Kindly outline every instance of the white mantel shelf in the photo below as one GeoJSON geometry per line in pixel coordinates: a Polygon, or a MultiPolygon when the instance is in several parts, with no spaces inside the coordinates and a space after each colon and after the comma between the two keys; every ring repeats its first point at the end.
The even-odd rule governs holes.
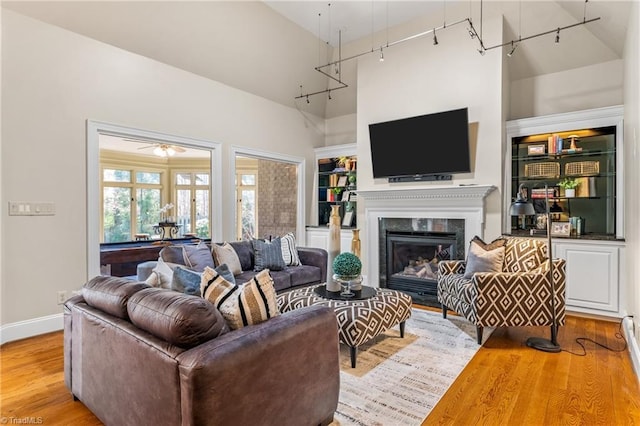
{"type": "Polygon", "coordinates": [[[468,200],[471,199],[477,199],[481,201],[497,187],[492,185],[461,185],[456,186],[432,188],[410,189],[376,190],[369,191],[367,190],[356,190],[357,195],[365,200],[409,200],[432,199],[454,199],[459,198],[468,200]]]}

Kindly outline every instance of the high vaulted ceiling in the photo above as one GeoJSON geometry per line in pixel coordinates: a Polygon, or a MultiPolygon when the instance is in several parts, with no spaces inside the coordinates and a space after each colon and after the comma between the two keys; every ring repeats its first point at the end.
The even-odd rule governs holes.
{"type": "MultiPolygon", "coordinates": [[[[379,43],[390,28],[409,22],[423,22],[426,29],[469,17],[479,27],[481,7],[480,1],[337,1],[330,2],[308,1],[198,1],[192,2],[168,1],[114,2],[74,1],[62,2],[2,1],[2,7],[34,18],[260,96],[322,116],[330,117],[355,112],[355,82],[351,81],[353,96],[344,99],[341,107],[332,106],[324,97],[308,104],[293,99],[303,91],[323,90],[328,81],[313,69],[330,58],[322,39],[337,49],[339,30],[345,47],[355,40],[368,38],[379,43]]],[[[621,59],[631,1],[590,0],[586,5],[587,19],[600,16],[600,20],[562,32],[560,44],[553,44],[554,34],[525,41],[509,61],[510,77],[515,80],[621,59]]],[[[506,40],[515,39],[583,21],[585,1],[486,1],[482,3],[483,21],[497,15],[505,16],[506,40]]],[[[504,40],[485,40],[485,45],[501,44],[504,40]]]]}

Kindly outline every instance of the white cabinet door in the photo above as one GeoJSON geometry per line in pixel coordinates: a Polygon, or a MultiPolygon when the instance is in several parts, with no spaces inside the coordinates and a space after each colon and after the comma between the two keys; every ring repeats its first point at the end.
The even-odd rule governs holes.
{"type": "MultiPolygon", "coordinates": [[[[319,247],[328,250],[328,237],[329,233],[328,228],[306,228],[306,241],[305,245],[308,247],[319,247]]],[[[340,241],[341,243],[341,252],[351,252],[352,231],[349,229],[342,229],[340,241]]]]}
{"type": "Polygon", "coordinates": [[[555,242],[554,257],[559,257],[566,260],[567,285],[566,290],[566,303],[568,309],[576,308],[580,311],[605,314],[618,313],[619,309],[619,276],[621,252],[623,247],[616,245],[611,245],[588,243],[566,242],[555,242]]]}

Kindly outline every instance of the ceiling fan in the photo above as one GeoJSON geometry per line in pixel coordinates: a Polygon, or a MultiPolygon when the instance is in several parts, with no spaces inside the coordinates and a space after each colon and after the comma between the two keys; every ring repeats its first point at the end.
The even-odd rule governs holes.
{"type": "Polygon", "coordinates": [[[169,157],[174,155],[177,153],[181,153],[186,151],[185,149],[179,146],[167,144],[159,143],[155,143],[149,145],[138,148],[139,149],[149,149],[153,148],[153,153],[158,156],[163,157],[169,157]]]}

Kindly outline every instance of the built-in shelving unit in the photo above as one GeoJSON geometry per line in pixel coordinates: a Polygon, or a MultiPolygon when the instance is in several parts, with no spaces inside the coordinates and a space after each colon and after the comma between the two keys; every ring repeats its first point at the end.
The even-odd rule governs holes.
{"type": "Polygon", "coordinates": [[[317,171],[317,202],[318,226],[328,225],[332,205],[336,204],[340,205],[341,224],[342,228],[356,228],[357,224],[356,210],[357,206],[356,194],[357,184],[357,157],[355,153],[355,146],[348,145],[333,148],[325,148],[316,151],[317,171]]]}

